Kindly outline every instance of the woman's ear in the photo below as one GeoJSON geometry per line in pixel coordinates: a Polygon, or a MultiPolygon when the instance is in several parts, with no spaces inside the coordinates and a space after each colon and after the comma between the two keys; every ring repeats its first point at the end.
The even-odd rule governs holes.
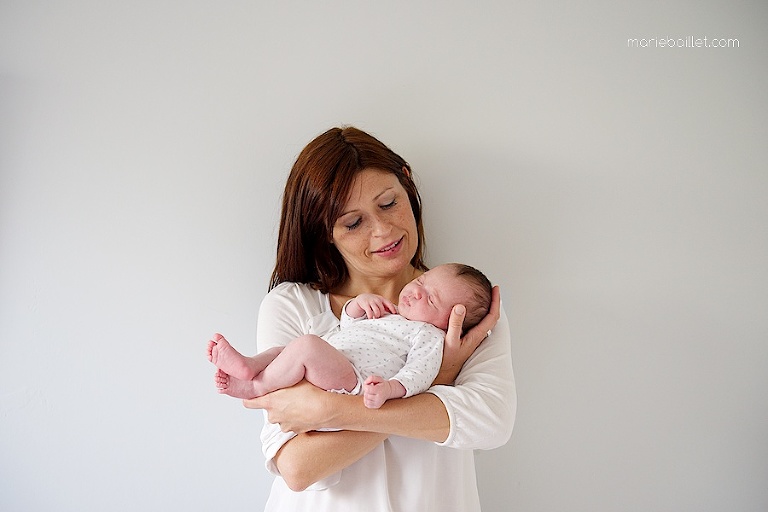
{"type": "Polygon", "coordinates": [[[403,166],[402,169],[403,173],[409,178],[411,177],[411,173],[407,166],[403,166]]]}

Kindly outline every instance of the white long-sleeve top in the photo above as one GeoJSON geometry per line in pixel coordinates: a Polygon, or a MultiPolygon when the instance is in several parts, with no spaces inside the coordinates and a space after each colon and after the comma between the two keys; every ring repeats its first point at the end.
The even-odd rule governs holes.
{"type": "MultiPolygon", "coordinates": [[[[301,492],[290,491],[273,462],[276,451],[295,434],[281,432],[279,426],[265,422],[261,437],[267,469],[277,475],[266,506],[265,512],[340,512],[365,510],[369,512],[455,511],[479,512],[480,508],[472,449],[494,449],[506,443],[511,434],[516,410],[516,393],[512,368],[509,323],[503,309],[500,319],[492,333],[478,348],[465,364],[453,386],[434,386],[428,389],[444,403],[450,420],[450,431],[447,439],[442,443],[391,436],[363,458],[341,471],[301,492]]],[[[269,292],[261,304],[257,333],[259,352],[275,346],[284,345],[298,336],[309,333],[324,336],[338,329],[339,321],[332,312],[328,296],[304,284],[282,283],[269,292]]]]}

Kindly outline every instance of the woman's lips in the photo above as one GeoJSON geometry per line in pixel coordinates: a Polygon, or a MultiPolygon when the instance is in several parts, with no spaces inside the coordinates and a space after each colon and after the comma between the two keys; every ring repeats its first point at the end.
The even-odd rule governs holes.
{"type": "Polygon", "coordinates": [[[400,245],[403,239],[402,236],[400,239],[385,246],[373,252],[377,254],[385,254],[391,252],[392,252],[397,249],[400,245]]]}

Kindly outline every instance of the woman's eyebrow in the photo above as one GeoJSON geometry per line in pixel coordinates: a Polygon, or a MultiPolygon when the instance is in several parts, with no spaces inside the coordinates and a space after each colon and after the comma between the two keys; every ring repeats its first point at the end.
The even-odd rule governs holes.
{"type": "MultiPolygon", "coordinates": [[[[376,201],[383,195],[388,191],[394,189],[393,185],[392,187],[388,187],[381,191],[380,193],[373,197],[373,201],[375,202],[376,201]]],[[[357,212],[359,209],[355,208],[344,212],[339,215],[339,218],[351,213],[357,212]]]]}
{"type": "Polygon", "coordinates": [[[340,214],[338,218],[339,219],[349,214],[354,213],[358,211],[357,209],[353,209],[348,211],[347,211],[340,214]]]}
{"type": "Polygon", "coordinates": [[[374,201],[378,200],[380,197],[388,191],[391,190],[395,189],[393,188],[395,187],[391,186],[386,188],[385,189],[374,197],[374,201]]]}

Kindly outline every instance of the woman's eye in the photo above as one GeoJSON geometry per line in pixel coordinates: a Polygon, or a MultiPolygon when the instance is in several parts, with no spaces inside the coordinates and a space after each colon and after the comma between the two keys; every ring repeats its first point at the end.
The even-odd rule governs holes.
{"type": "Polygon", "coordinates": [[[385,209],[389,209],[393,207],[397,204],[397,201],[393,199],[391,202],[384,205],[381,205],[381,208],[387,210],[385,209]]]}
{"type": "Polygon", "coordinates": [[[358,218],[351,224],[347,224],[346,227],[347,230],[350,231],[358,227],[361,223],[361,219],[359,218],[358,218]]]}

